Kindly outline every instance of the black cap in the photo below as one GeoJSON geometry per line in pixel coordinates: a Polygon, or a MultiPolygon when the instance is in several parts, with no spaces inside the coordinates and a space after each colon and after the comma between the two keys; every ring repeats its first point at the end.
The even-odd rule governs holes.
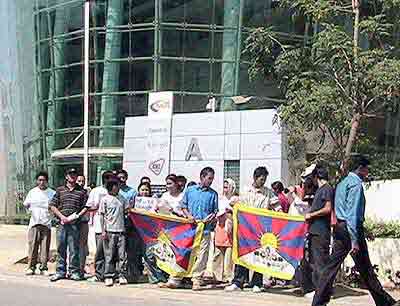
{"type": "Polygon", "coordinates": [[[78,173],[76,169],[74,168],[71,168],[67,169],[65,173],[66,175],[70,175],[73,174],[78,175],[78,173]]]}

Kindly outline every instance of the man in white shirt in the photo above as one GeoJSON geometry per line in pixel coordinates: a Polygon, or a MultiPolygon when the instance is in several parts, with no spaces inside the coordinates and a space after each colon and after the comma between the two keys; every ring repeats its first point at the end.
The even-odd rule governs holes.
{"type": "Polygon", "coordinates": [[[115,176],[112,171],[105,171],[102,175],[102,181],[103,185],[94,188],[91,191],[88,198],[87,205],[90,206],[90,210],[92,217],[92,225],[94,230],[96,243],[95,266],[95,276],[88,280],[93,281],[104,281],[104,276],[105,262],[103,240],[101,236],[102,232],[101,215],[99,210],[101,199],[109,193],[105,187],[108,181],[116,177],[115,176]]]}
{"type": "Polygon", "coordinates": [[[41,253],[39,254],[40,264],[39,270],[41,275],[47,275],[48,273],[47,263],[49,258],[49,252],[51,237],[51,217],[49,211],[49,203],[56,192],[52,189],[48,188],[48,174],[45,172],[39,172],[36,176],[36,187],[30,190],[23,204],[28,209],[31,214],[28,233],[28,243],[29,247],[28,256],[28,266],[26,271],[26,275],[34,275],[38,261],[39,248],[41,253]]]}

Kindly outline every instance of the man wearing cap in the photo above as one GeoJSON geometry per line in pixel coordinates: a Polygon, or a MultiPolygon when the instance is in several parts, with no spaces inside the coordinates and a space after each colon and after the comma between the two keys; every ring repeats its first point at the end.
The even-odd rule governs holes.
{"type": "MultiPolygon", "coordinates": [[[[314,184],[318,185],[310,210],[310,212],[305,214],[305,218],[309,225],[308,236],[309,259],[312,269],[312,281],[314,288],[318,288],[321,278],[321,272],[329,260],[329,254],[331,231],[331,217],[333,197],[333,189],[328,182],[329,177],[327,169],[320,167],[316,167],[312,173],[314,184]]],[[[314,296],[314,292],[309,292],[305,295],[311,298],[314,296]]]]}
{"type": "Polygon", "coordinates": [[[66,262],[67,258],[67,250],[69,253],[69,272],[71,280],[81,280],[79,248],[80,236],[80,230],[79,219],[86,213],[87,209],[86,205],[87,197],[85,190],[76,183],[78,174],[75,168],[67,169],[65,178],[66,180],[65,185],[58,187],[54,196],[49,205],[50,209],[58,219],[60,223],[57,228],[57,249],[58,257],[56,269],[56,273],[49,279],[52,281],[57,281],[66,277],[67,271],[67,266],[66,262]]]}

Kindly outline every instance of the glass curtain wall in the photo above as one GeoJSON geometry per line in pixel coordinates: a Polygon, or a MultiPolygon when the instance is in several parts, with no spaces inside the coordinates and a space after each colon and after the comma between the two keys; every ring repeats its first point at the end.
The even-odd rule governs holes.
{"type": "MultiPolygon", "coordinates": [[[[283,39],[302,42],[317,29],[308,23],[305,17],[279,7],[280,0],[91,0],[90,33],[90,146],[105,149],[122,148],[125,116],[146,116],[148,93],[156,91],[174,91],[174,113],[205,112],[210,97],[216,98],[218,111],[265,108],[281,103],[282,96],[274,79],[261,79],[250,82],[247,71],[250,60],[242,55],[243,45],[250,28],[261,26],[273,26],[283,39]],[[241,106],[235,105],[230,97],[239,95],[249,95],[258,97],[241,106]]],[[[65,166],[72,164],[81,169],[82,159],[78,154],[64,154],[62,158],[54,158],[54,152],[70,152],[83,146],[83,137],[78,138],[83,127],[83,0],[34,0],[36,52],[36,72],[38,88],[38,100],[44,120],[42,124],[43,144],[47,165],[56,178],[55,183],[61,183],[65,166]]],[[[122,155],[103,155],[92,157],[90,183],[99,178],[99,174],[103,169],[121,167],[122,155]]]]}

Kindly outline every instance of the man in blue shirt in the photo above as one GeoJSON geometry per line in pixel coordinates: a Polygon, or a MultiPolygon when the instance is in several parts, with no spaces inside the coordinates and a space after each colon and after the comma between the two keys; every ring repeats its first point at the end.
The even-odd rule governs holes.
{"type": "Polygon", "coordinates": [[[382,287],[375,273],[369,258],[367,244],[365,239],[363,227],[365,207],[365,200],[362,182],[368,175],[368,171],[369,161],[361,157],[354,172],[350,172],[337,187],[335,197],[335,209],[337,220],[337,224],[334,230],[334,238],[332,256],[321,274],[321,281],[314,297],[312,305],[317,306],[327,305],[330,299],[333,283],[339,270],[347,255],[350,253],[355,263],[356,268],[360,274],[362,280],[366,285],[372,296],[377,306],[393,306],[396,302],[382,287]]]}
{"type": "MultiPolygon", "coordinates": [[[[200,174],[200,183],[196,185],[192,186],[187,189],[181,202],[183,212],[186,217],[196,222],[204,222],[205,226],[201,243],[199,249],[198,255],[193,267],[193,274],[192,281],[193,283],[192,290],[199,290],[201,285],[201,276],[206,271],[211,237],[210,233],[215,227],[216,215],[218,211],[218,194],[210,187],[214,179],[215,172],[211,167],[205,167],[200,174]]],[[[170,277],[166,287],[174,289],[180,287],[182,278],[170,277]]]]}

